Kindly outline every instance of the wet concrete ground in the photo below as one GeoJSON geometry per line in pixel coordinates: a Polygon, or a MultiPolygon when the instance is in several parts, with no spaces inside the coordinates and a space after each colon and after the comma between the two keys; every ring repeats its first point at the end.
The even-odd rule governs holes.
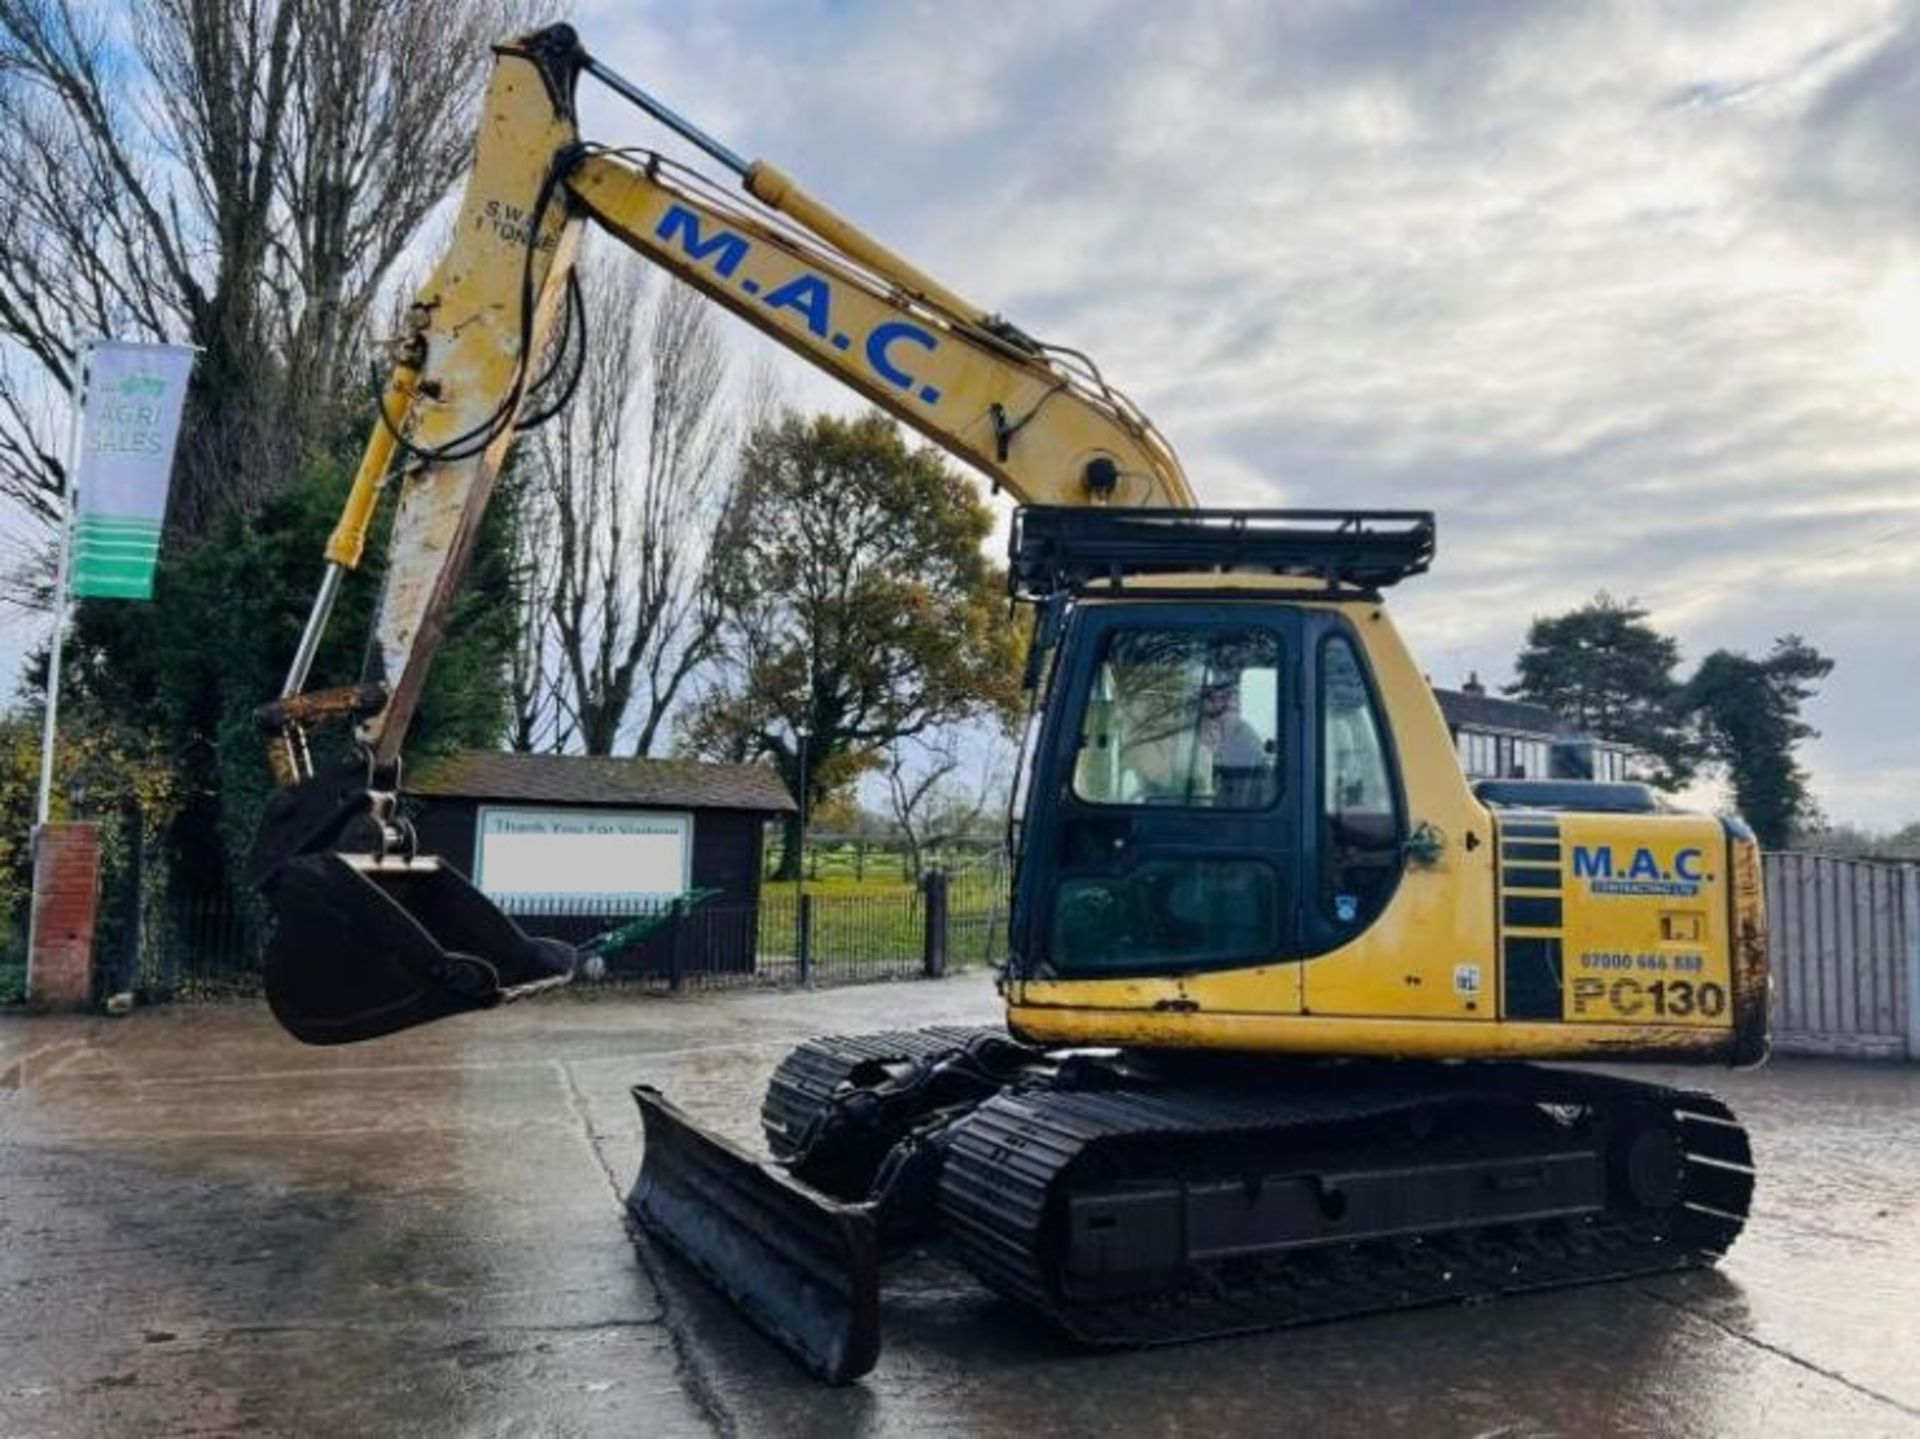
{"type": "Polygon", "coordinates": [[[180,1007],[119,1020],[0,1017],[0,1436],[84,1434],[1275,1434],[1920,1434],[1920,1068],[1784,1061],[1754,1075],[1690,1075],[1725,1094],[1753,1129],[1763,1177],[1754,1222],[1723,1270],[1119,1356],[1079,1353],[932,1255],[906,1261],[888,1284],[882,1364],[862,1385],[825,1391],[742,1325],[677,1264],[633,1246],[620,1203],[639,1162],[639,1127],[626,1087],[644,1078],[737,1138],[752,1141],[763,1079],[794,1039],[813,1033],[995,1018],[997,1003],[982,977],[791,995],[563,1000],[471,1018],[344,1050],[308,1050],[283,1037],[259,1006],[180,1007]]]}

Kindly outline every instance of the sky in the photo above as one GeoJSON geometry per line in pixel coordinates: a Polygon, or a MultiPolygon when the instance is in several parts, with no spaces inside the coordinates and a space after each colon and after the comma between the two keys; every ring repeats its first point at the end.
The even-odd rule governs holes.
{"type": "MultiPolygon", "coordinates": [[[[1886,829],[1920,818],[1920,146],[1920,6],[1848,0],[1813,3],[1265,3],[1063,0],[1024,4],[841,0],[595,1],[573,16],[593,53],[746,155],[765,158],[961,293],[1044,337],[1088,350],[1172,440],[1204,504],[1433,508],[1441,536],[1435,570],[1394,592],[1396,619],[1437,684],[1508,681],[1529,621],[1606,592],[1641,601],[1683,647],[1683,672],[1718,646],[1763,653],[1780,634],[1801,633],[1838,662],[1807,717],[1823,732],[1803,753],[1829,818],[1886,829]]],[[[604,94],[586,99],[585,129],[607,142],[661,144],[653,124],[604,94]]],[[[807,405],[849,405],[837,387],[780,357],[785,392],[807,405]]],[[[756,358],[780,353],[739,327],[740,344],[756,358]]]]}
{"type": "MultiPolygon", "coordinates": [[[[1481,0],[1274,4],[1194,0],[974,0],[589,0],[571,15],[597,56],[746,154],[765,158],[952,287],[1036,334],[1089,351],[1169,436],[1204,504],[1433,508],[1440,528],[1436,569],[1394,592],[1397,622],[1437,683],[1506,682],[1529,621],[1606,592],[1640,600],[1682,643],[1686,670],[1716,646],[1763,652],[1779,634],[1799,632],[1838,662],[1807,717],[1823,732],[1803,753],[1829,818],[1884,829],[1920,819],[1920,152],[1920,5],[1866,0],[1582,4],[1481,0]]],[[[687,152],[637,112],[585,81],[584,127],[591,139],[687,152]]],[[[735,323],[743,358],[773,364],[794,403],[850,409],[848,395],[735,323]]],[[[43,621],[0,631],[0,650],[19,650],[43,621]]]]}

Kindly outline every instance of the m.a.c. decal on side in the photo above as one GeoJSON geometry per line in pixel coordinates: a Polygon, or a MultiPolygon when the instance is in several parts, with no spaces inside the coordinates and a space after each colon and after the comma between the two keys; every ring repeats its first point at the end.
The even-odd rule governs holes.
{"type": "Polygon", "coordinates": [[[1714,877],[1702,871],[1704,852],[1696,847],[1683,847],[1663,860],[1651,846],[1638,846],[1630,854],[1617,854],[1612,845],[1574,845],[1572,851],[1571,881],[1584,887],[1594,896],[1693,897],[1714,877]]]}
{"type": "Polygon", "coordinates": [[[676,203],[669,206],[655,227],[653,238],[663,244],[675,244],[687,260],[734,284],[743,294],[756,295],[769,310],[789,312],[814,337],[843,352],[857,349],[867,368],[878,380],[932,407],[943,397],[936,386],[923,383],[906,367],[914,350],[930,353],[939,349],[940,339],[932,330],[905,320],[889,319],[877,324],[864,336],[852,335],[835,327],[836,295],[831,279],[807,270],[761,295],[761,282],[738,273],[756,247],[750,238],[715,224],[710,233],[703,230],[701,215],[676,203]]]}

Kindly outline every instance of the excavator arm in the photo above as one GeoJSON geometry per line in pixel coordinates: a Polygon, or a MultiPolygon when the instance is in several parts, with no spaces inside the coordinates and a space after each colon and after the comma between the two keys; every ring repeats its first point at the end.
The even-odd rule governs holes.
{"type": "Polygon", "coordinates": [[[411,831],[394,807],[404,740],[466,573],[492,488],[516,436],[563,405],[592,326],[571,273],[583,227],[591,222],[912,427],[1025,504],[1193,507],[1193,494],[1172,451],[1146,418],[1080,353],[1043,342],[964,299],[841,218],[768,163],[746,161],[586,54],[572,28],[558,25],[497,48],[466,191],[448,246],[410,308],[371,437],[326,554],[327,570],[280,697],[259,712],[282,789],[269,804],[251,866],[279,921],[264,961],[269,999],[287,1028],[314,1043],[362,1039],[566,982],[573,958],[564,945],[530,938],[448,866],[414,853],[411,831]],[[364,674],[355,686],[309,693],[307,677],[345,575],[360,565],[374,511],[386,490],[398,491],[387,568],[364,674]],[[736,176],[740,194],[655,151],[611,148],[581,141],[573,97],[582,73],[599,78],[736,176]],[[312,723],[354,719],[358,752],[347,766],[316,773],[306,737],[312,723]],[[365,837],[364,852],[341,851],[350,835],[365,837]]]}

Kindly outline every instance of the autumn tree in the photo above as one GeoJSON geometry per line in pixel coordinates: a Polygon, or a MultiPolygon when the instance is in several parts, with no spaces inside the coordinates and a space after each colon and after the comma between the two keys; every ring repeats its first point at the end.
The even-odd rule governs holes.
{"type": "Polygon", "coordinates": [[[1631,600],[1619,602],[1603,591],[1587,604],[1564,614],[1534,619],[1516,664],[1517,680],[1503,692],[1554,711],[1588,734],[1632,746],[1657,764],[1650,781],[1667,790],[1682,786],[1693,772],[1693,756],[1686,724],[1677,703],[1682,685],[1674,674],[1680,660],[1679,642],[1648,624],[1648,611],[1631,600]]]}
{"type": "MultiPolygon", "coordinates": [[[[176,801],[174,776],[162,757],[145,748],[147,737],[96,712],[83,713],[61,728],[54,763],[63,781],[49,796],[55,819],[113,817],[130,808],[137,811],[151,838],[170,816],[176,801]],[[87,791],[83,813],[72,811],[69,787],[82,781],[87,791]]],[[[32,881],[31,837],[37,808],[41,738],[40,716],[24,708],[0,711],[0,943],[24,953],[24,933],[9,935],[5,932],[10,916],[23,927],[32,881]]],[[[104,826],[109,869],[124,857],[113,852],[124,838],[115,824],[104,826]]]]}
{"type": "Polygon", "coordinates": [[[1722,649],[1707,656],[1680,696],[1680,706],[1697,724],[1704,756],[1727,776],[1737,810],[1766,848],[1784,848],[1796,827],[1811,821],[1816,813],[1805,772],[1796,759],[1796,746],[1819,733],[1801,718],[1802,707],[1816,692],[1815,684],[1831,672],[1834,662],[1795,634],[1778,638],[1763,659],[1722,649]]]}
{"type": "MultiPolygon", "coordinates": [[[[789,415],[752,433],[744,447],[737,489],[714,547],[713,569],[722,610],[721,673],[689,719],[686,747],[713,758],[771,760],[796,795],[802,790],[801,735],[805,736],[808,809],[879,763],[887,747],[947,725],[987,716],[1005,719],[1017,710],[1020,641],[1006,610],[1002,575],[982,554],[992,517],[973,487],[930,448],[910,448],[893,422],[874,413],[855,419],[789,415]]],[[[788,821],[778,875],[797,877],[802,837],[797,815],[788,821]]]]}
{"type": "Polygon", "coordinates": [[[594,331],[573,403],[534,436],[519,492],[523,609],[514,673],[516,747],[579,748],[588,754],[651,754],[665,738],[667,720],[692,676],[712,656],[721,619],[706,553],[731,485],[736,413],[728,401],[728,366],[709,302],[671,280],[650,283],[634,256],[595,256],[582,269],[582,285],[594,331]]]}

